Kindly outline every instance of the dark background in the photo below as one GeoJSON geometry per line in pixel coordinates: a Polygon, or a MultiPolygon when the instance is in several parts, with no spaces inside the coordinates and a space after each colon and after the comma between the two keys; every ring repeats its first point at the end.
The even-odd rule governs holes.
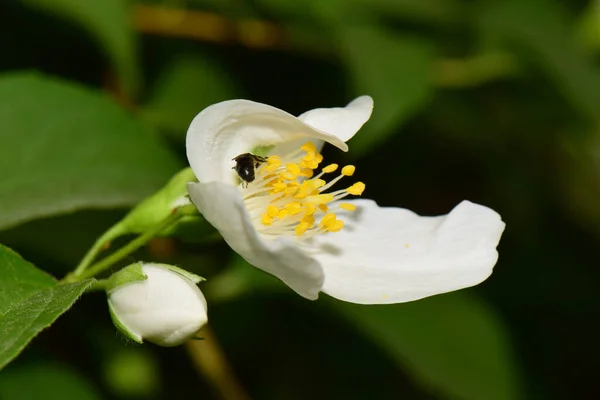
{"type": "MultiPolygon", "coordinates": [[[[342,304],[323,295],[318,302],[305,301],[277,282],[243,264],[223,243],[204,245],[174,238],[156,240],[136,257],[177,263],[209,278],[206,288],[212,325],[239,381],[254,399],[600,399],[597,380],[600,367],[598,308],[600,205],[600,6],[586,1],[530,0],[489,1],[479,0],[204,0],[156,1],[30,0],[3,2],[0,8],[1,71],[4,77],[21,70],[35,70],[106,96],[143,125],[185,165],[184,133],[194,115],[209,104],[231,98],[245,98],[270,104],[295,114],[317,107],[342,106],[360,94],[370,94],[376,103],[373,116],[343,155],[331,147],[323,150],[327,161],[356,164],[358,178],[367,184],[365,195],[382,205],[408,208],[422,214],[444,214],[464,198],[498,210],[507,226],[499,247],[500,258],[492,276],[478,287],[421,301],[386,307],[361,307],[342,304]]],[[[206,378],[197,374],[184,347],[172,349],[129,345],[115,333],[102,294],[87,295],[0,374],[0,397],[8,399],[62,398],[178,399],[215,397],[206,378]]],[[[0,232],[0,241],[20,252],[23,257],[59,277],[71,269],[96,237],[127,211],[126,203],[111,210],[93,205],[25,222],[0,232]]],[[[83,144],[60,148],[68,168],[69,158],[83,144]]]]}

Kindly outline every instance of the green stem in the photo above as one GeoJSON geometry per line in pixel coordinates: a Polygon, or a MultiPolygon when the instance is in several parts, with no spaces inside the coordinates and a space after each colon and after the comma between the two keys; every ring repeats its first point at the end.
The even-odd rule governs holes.
{"type": "Polygon", "coordinates": [[[164,230],[179,220],[185,214],[177,211],[174,212],[150,229],[139,236],[120,249],[93,265],[88,269],[76,276],[67,277],[66,279],[70,281],[77,281],[92,277],[106,270],[116,263],[129,255],[141,247],[160,232],[164,230]]]}
{"type": "Polygon", "coordinates": [[[108,279],[102,279],[100,280],[95,280],[92,284],[87,291],[89,292],[98,291],[105,291],[108,283],[108,279]]]}
{"type": "Polygon", "coordinates": [[[111,241],[125,233],[122,226],[120,221],[105,232],[101,237],[97,239],[92,247],[88,251],[80,262],[76,269],[73,271],[72,275],[76,277],[80,276],[85,270],[93,261],[97,256],[111,241]]]}

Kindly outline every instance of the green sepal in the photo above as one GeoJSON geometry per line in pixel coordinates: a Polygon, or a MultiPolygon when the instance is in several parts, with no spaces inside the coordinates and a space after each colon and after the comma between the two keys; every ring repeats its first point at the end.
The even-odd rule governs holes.
{"type": "Polygon", "coordinates": [[[192,283],[197,284],[203,281],[206,281],[206,279],[200,276],[178,267],[172,265],[164,264],[152,263],[152,265],[157,266],[159,266],[170,270],[181,275],[192,282],[192,283]]]}
{"type": "Polygon", "coordinates": [[[142,337],[128,330],[126,326],[120,321],[113,308],[110,299],[109,299],[108,303],[110,316],[116,328],[126,337],[137,343],[142,344],[143,342],[142,337]]]}
{"type": "MultiPolygon", "coordinates": [[[[141,233],[148,230],[167,217],[179,207],[184,206],[188,206],[191,204],[187,195],[187,183],[197,181],[193,172],[189,167],[179,172],[159,191],[144,200],[128,213],[119,224],[124,232],[131,233],[141,233]]],[[[193,216],[193,211],[190,211],[188,215],[193,216]]],[[[161,232],[162,236],[170,232],[161,232]]],[[[202,219],[196,215],[195,219],[202,219]]],[[[199,214],[196,209],[195,214],[199,214]]],[[[172,231],[174,228],[168,230],[172,231]]]]}
{"type": "Polygon", "coordinates": [[[132,283],[146,280],[147,276],[143,272],[142,267],[142,263],[139,262],[123,268],[117,272],[111,275],[107,282],[106,287],[106,292],[109,294],[118,288],[125,285],[132,283]]]}

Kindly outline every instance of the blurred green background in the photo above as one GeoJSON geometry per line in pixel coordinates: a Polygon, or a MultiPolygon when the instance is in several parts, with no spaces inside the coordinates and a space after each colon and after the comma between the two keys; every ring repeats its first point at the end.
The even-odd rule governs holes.
{"type": "MultiPolygon", "coordinates": [[[[159,189],[173,173],[186,165],[184,143],[186,128],[195,114],[212,103],[231,98],[245,98],[270,104],[295,114],[317,107],[341,106],[363,93],[375,98],[374,114],[345,154],[328,147],[324,152],[327,161],[356,164],[358,178],[367,184],[365,195],[383,205],[409,208],[421,214],[444,214],[464,198],[497,209],[507,224],[494,274],[478,287],[407,304],[367,307],[341,303],[323,295],[316,303],[302,299],[278,282],[246,265],[223,243],[202,244],[176,238],[156,240],[132,258],[173,262],[209,278],[205,286],[213,328],[239,382],[253,399],[444,399],[483,400],[600,398],[599,296],[600,268],[600,2],[577,0],[155,0],[21,0],[0,4],[0,175],[0,241],[57,278],[71,270],[95,238],[144,197],[159,189]]],[[[205,375],[198,374],[184,347],[169,349],[128,344],[115,332],[102,294],[88,294],[0,373],[0,399],[219,399],[205,375]]]]}

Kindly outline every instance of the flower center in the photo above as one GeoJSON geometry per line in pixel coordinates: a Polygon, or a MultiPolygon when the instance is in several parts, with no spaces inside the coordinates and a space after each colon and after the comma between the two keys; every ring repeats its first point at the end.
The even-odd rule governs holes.
{"type": "Polygon", "coordinates": [[[338,201],[349,195],[361,196],[365,188],[365,183],[357,182],[347,188],[326,193],[333,185],[346,176],[352,176],[355,170],[355,166],[349,165],[342,168],[339,175],[328,182],[323,179],[324,175],[338,171],[338,164],[331,164],[322,168],[320,173],[313,177],[314,173],[324,158],[316,149],[312,142],[308,142],[299,149],[285,156],[270,155],[266,160],[255,172],[255,180],[251,182],[243,192],[245,205],[258,231],[265,235],[279,236],[284,235],[294,236],[304,239],[323,233],[340,231],[345,223],[336,217],[336,211],[343,210],[354,211],[357,207],[350,203],[345,203],[338,201]]]}

